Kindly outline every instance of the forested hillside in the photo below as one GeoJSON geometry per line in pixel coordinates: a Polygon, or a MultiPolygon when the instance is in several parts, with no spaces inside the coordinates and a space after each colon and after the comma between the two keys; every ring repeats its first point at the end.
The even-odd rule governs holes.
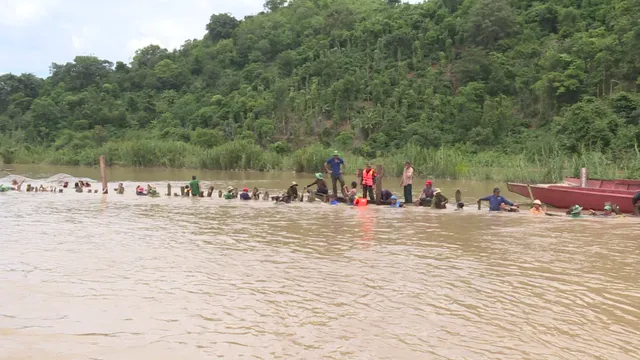
{"type": "Polygon", "coordinates": [[[322,148],[336,148],[360,158],[404,157],[449,152],[486,158],[519,155],[518,160],[541,164],[551,157],[597,156],[601,163],[638,164],[636,143],[639,136],[640,98],[636,91],[640,75],[640,0],[433,0],[420,4],[401,4],[397,1],[367,0],[268,0],[262,13],[240,20],[226,14],[212,14],[203,39],[187,40],[181,48],[171,51],[153,45],[138,50],[129,64],[80,55],[67,64],[52,64],[50,76],[44,80],[29,74],[0,76],[0,155],[6,161],[94,164],[98,153],[106,153],[110,164],[149,166],[187,166],[217,168],[288,168],[313,171],[311,165],[287,162],[286,157],[304,157],[311,164],[322,148]]]}

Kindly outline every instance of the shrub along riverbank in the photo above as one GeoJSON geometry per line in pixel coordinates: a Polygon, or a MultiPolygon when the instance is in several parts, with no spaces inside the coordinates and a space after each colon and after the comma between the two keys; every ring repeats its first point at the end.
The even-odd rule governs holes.
{"type": "MultiPolygon", "coordinates": [[[[206,148],[184,142],[148,140],[111,141],[101,146],[73,151],[66,148],[58,150],[27,146],[4,147],[0,153],[0,158],[7,163],[96,166],[100,155],[105,155],[108,166],[192,168],[224,170],[291,171],[312,173],[322,171],[324,161],[330,157],[333,150],[318,144],[309,145],[292,152],[280,152],[276,149],[266,150],[251,141],[232,141],[216,147],[206,148]]],[[[387,176],[401,176],[404,160],[412,160],[416,173],[421,177],[507,181],[536,182],[540,183],[561,181],[564,176],[578,176],[580,167],[587,167],[591,178],[636,178],[640,176],[640,155],[622,160],[597,152],[584,151],[578,155],[568,155],[553,151],[536,155],[526,153],[516,154],[507,154],[494,151],[471,152],[461,148],[443,147],[436,149],[427,149],[410,145],[368,161],[375,165],[383,165],[387,176]]],[[[342,153],[346,163],[347,172],[352,173],[366,165],[368,159],[348,153],[342,153]]]]}

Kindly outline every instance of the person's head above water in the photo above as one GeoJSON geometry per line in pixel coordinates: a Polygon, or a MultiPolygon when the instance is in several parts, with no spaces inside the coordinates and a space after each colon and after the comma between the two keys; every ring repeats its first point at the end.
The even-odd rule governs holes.
{"type": "Polygon", "coordinates": [[[196,180],[196,176],[194,175],[192,175],[192,180],[196,180]]]}
{"type": "Polygon", "coordinates": [[[248,192],[249,190],[249,189],[245,187],[245,188],[242,189],[243,192],[248,192]]]}
{"type": "Polygon", "coordinates": [[[614,211],[613,210],[612,206],[608,205],[607,204],[604,208],[605,214],[609,215],[610,214],[614,211]]]}
{"type": "Polygon", "coordinates": [[[397,196],[393,195],[395,196],[391,196],[390,200],[391,204],[395,204],[396,203],[398,199],[397,196]]]}
{"type": "Polygon", "coordinates": [[[536,199],[537,200],[534,200],[533,204],[534,208],[538,209],[540,208],[542,204],[541,201],[536,199]]]}
{"type": "Polygon", "coordinates": [[[433,183],[432,184],[432,180],[428,180],[425,182],[425,186],[427,187],[431,187],[433,183]]]}
{"type": "Polygon", "coordinates": [[[493,189],[493,195],[498,196],[500,195],[500,189],[497,187],[493,189]]]}

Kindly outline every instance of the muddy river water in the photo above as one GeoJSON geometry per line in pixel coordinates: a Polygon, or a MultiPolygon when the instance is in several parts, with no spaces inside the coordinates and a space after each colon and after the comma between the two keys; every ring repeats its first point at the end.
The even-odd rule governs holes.
{"type": "MultiPolygon", "coordinates": [[[[312,176],[288,173],[218,172],[157,169],[109,169],[109,182],[125,181],[125,195],[78,194],[69,190],[62,194],[1,192],[0,198],[0,359],[207,359],[211,358],[300,359],[640,359],[640,220],[631,218],[605,219],[576,219],[530,216],[526,213],[492,214],[470,205],[497,185],[504,188],[507,199],[524,201],[506,192],[506,185],[479,181],[434,181],[450,199],[457,188],[468,205],[463,212],[418,208],[395,209],[380,205],[361,208],[310,203],[274,204],[269,201],[245,202],[212,198],[136,197],[133,190],[136,184],[155,183],[163,194],[168,180],[176,187],[195,174],[206,184],[281,190],[292,180],[308,185],[312,176]]],[[[15,173],[42,179],[60,173],[99,180],[99,169],[13,166],[15,173]]],[[[385,179],[385,186],[400,195],[399,179],[385,179]]]]}

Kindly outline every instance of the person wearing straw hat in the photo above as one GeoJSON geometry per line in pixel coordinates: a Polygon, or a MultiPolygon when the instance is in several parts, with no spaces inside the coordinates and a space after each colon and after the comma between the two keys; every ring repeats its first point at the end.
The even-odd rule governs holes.
{"type": "Polygon", "coordinates": [[[345,164],[338,151],[334,151],[333,156],[325,162],[325,170],[331,175],[333,195],[337,197],[337,182],[340,182],[340,189],[342,193],[345,185],[342,168],[345,164]]]}
{"type": "Polygon", "coordinates": [[[230,186],[227,187],[227,191],[224,195],[224,199],[229,200],[229,199],[233,199],[235,198],[234,193],[234,187],[230,186]]]}
{"type": "Polygon", "coordinates": [[[298,186],[297,182],[293,181],[292,181],[288,189],[287,190],[286,196],[289,201],[293,201],[297,200],[299,196],[298,191],[298,186]]]}
{"type": "Polygon", "coordinates": [[[436,209],[446,209],[446,206],[448,202],[448,198],[444,196],[439,188],[434,189],[434,197],[432,203],[432,207],[436,209]]]}
{"type": "Polygon", "coordinates": [[[545,215],[546,213],[546,209],[542,207],[542,205],[541,201],[536,199],[533,203],[533,206],[530,210],[530,214],[535,215],[545,215]]]}

